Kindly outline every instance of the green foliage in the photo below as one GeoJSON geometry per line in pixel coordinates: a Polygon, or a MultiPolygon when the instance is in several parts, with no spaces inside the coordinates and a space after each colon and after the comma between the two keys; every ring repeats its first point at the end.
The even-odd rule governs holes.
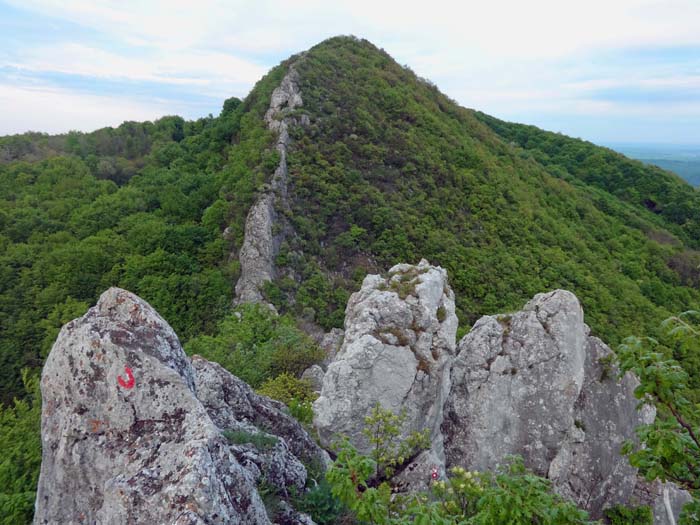
{"type": "MultiPolygon", "coordinates": [[[[447,525],[455,524],[498,525],[506,523],[514,525],[579,525],[588,524],[587,514],[553,493],[549,482],[526,470],[521,458],[511,457],[495,472],[469,472],[460,467],[452,468],[448,480],[433,480],[429,493],[400,494],[394,491],[389,481],[381,479],[392,474],[391,467],[403,464],[411,452],[396,441],[405,422],[405,415],[397,416],[377,405],[366,419],[365,434],[372,446],[371,456],[360,455],[346,438],[338,444],[336,459],[326,473],[332,495],[355,514],[359,521],[380,525],[424,524],[447,525]]],[[[420,446],[430,446],[425,433],[414,433],[411,439],[420,446]]],[[[427,478],[433,473],[425,472],[427,478]]]]}
{"type": "Polygon", "coordinates": [[[319,525],[333,525],[345,523],[354,523],[348,511],[336,497],[332,493],[330,484],[325,478],[321,478],[317,484],[306,491],[303,495],[293,498],[293,504],[294,508],[311,516],[315,523],[319,525]]]}
{"type": "Polygon", "coordinates": [[[430,447],[430,438],[428,429],[418,432],[413,432],[406,436],[402,436],[402,429],[406,421],[407,415],[405,410],[397,415],[389,410],[383,409],[378,402],[373,408],[369,415],[365,417],[363,433],[367,439],[372,449],[370,456],[374,460],[376,470],[374,476],[378,478],[390,478],[393,474],[395,468],[401,466],[419,451],[430,447]]]}
{"type": "MultiPolygon", "coordinates": [[[[274,304],[299,314],[312,307],[316,321],[326,328],[341,325],[345,302],[333,294],[357,289],[356,273],[378,272],[399,262],[416,262],[423,258],[448,270],[463,328],[483,315],[518,309],[537,292],[561,287],[573,291],[581,300],[594,333],[615,345],[639,327],[650,332],[660,320],[685,305],[700,302],[700,292],[687,284],[695,281],[692,256],[677,257],[700,238],[698,232],[690,234],[697,219],[697,192],[671,176],[592,145],[528,127],[518,128],[517,138],[482,115],[460,107],[367,41],[339,36],[313,47],[297,65],[309,126],[294,129],[288,163],[292,181],[290,219],[298,236],[289,242],[288,254],[304,253],[302,260],[285,255],[285,261],[302,280],[297,287],[278,281],[279,296],[297,298],[274,304]],[[648,199],[661,203],[664,194],[663,213],[656,213],[643,204],[648,199]],[[676,218],[674,201],[684,205],[676,218]],[[639,195],[627,198],[632,189],[639,195]],[[564,143],[553,149],[549,143],[564,143]]],[[[412,287],[399,281],[396,292],[408,296],[412,287]]]]}
{"type": "Polygon", "coordinates": [[[15,525],[23,523],[31,523],[33,517],[36,488],[41,460],[41,442],[39,433],[41,410],[41,398],[38,378],[30,377],[26,370],[23,377],[27,395],[25,399],[14,401],[13,405],[4,408],[0,405],[0,450],[2,454],[0,458],[0,525],[15,525]]]}
{"type": "Polygon", "coordinates": [[[555,176],[569,177],[605,191],[633,205],[641,212],[651,212],[666,220],[659,222],[693,246],[698,246],[700,229],[700,193],[674,174],[640,162],[631,160],[616,152],[579,139],[574,139],[557,133],[547,132],[532,126],[504,122],[476,111],[475,116],[487,125],[506,141],[519,147],[524,153],[546,167],[555,176]]]}
{"type": "Polygon", "coordinates": [[[278,439],[274,436],[260,432],[255,433],[243,431],[226,430],[222,433],[231,443],[240,445],[249,444],[261,451],[266,451],[272,449],[278,443],[278,439]]]}
{"type": "MultiPolygon", "coordinates": [[[[406,525],[410,524],[435,525],[469,524],[480,525],[500,525],[506,523],[513,525],[581,525],[588,524],[587,514],[553,493],[549,482],[529,472],[520,458],[512,458],[493,473],[469,472],[460,467],[452,468],[447,480],[433,481],[429,493],[396,494],[387,480],[378,484],[372,481],[377,469],[377,463],[371,457],[361,455],[346,439],[339,444],[337,458],[327,472],[332,494],[351,510],[360,521],[380,525],[406,525]]],[[[371,420],[389,428],[379,433],[395,435],[396,420],[379,419],[375,416],[371,420]]]]}
{"type": "Polygon", "coordinates": [[[314,401],[317,397],[313,390],[309,381],[298,378],[286,372],[284,372],[273,378],[266,380],[257,390],[258,393],[282,402],[288,405],[292,400],[305,401],[314,401]]]}
{"type": "Polygon", "coordinates": [[[297,377],[309,366],[318,362],[323,358],[322,352],[313,340],[296,327],[294,319],[289,316],[278,316],[263,305],[241,305],[220,323],[216,334],[212,336],[206,335],[193,338],[184,347],[188,354],[198,354],[219,364],[255,388],[259,387],[266,381],[285,373],[297,377]]]}
{"type": "Polygon", "coordinates": [[[313,390],[311,385],[308,380],[299,379],[284,371],[283,373],[273,378],[266,380],[257,391],[261,394],[285,403],[289,409],[291,415],[302,423],[311,424],[313,417],[312,402],[317,398],[317,394],[313,390]]]}
{"type": "Polygon", "coordinates": [[[607,520],[610,525],[653,525],[653,513],[650,507],[646,506],[634,507],[628,507],[621,505],[617,505],[605,510],[604,514],[607,520]]]}
{"type": "MultiPolygon", "coordinates": [[[[690,400],[698,393],[689,388],[688,373],[681,365],[667,354],[655,338],[628,337],[619,347],[617,352],[621,373],[632,372],[639,378],[640,384],[634,392],[637,398],[656,407],[657,413],[654,423],[637,427],[638,442],[629,441],[624,444],[622,452],[628,455],[631,464],[639,469],[648,480],[672,481],[690,492],[694,501],[683,509],[685,516],[680,523],[696,523],[700,518],[700,430],[700,406],[690,400]]],[[[700,338],[700,330],[687,319],[697,318],[697,312],[691,311],[666,320],[663,325],[670,336],[692,341],[700,338]]]]}

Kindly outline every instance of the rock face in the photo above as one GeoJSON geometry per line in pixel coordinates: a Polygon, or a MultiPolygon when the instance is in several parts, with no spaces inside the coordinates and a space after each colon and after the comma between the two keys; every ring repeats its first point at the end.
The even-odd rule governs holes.
{"type": "Polygon", "coordinates": [[[338,433],[346,434],[360,450],[367,451],[367,441],[362,433],[364,418],[377,403],[397,413],[405,409],[407,416],[406,432],[429,428],[438,449],[432,452],[437,456],[442,455],[440,429],[444,399],[449,389],[449,364],[454,353],[457,324],[453,293],[448,284],[446,271],[422,261],[418,266],[398,265],[390,270],[388,276],[370,275],[365,278],[360,291],[352,295],[347,306],[343,345],[324,376],[321,394],[314,404],[314,422],[323,444],[328,445],[338,433]]]}
{"type": "MultiPolygon", "coordinates": [[[[36,503],[35,524],[120,524],[143,523],[183,524],[271,523],[255,485],[264,475],[282,487],[304,488],[306,470],[284,437],[277,435],[274,445],[264,452],[251,445],[231,443],[222,433],[222,428],[248,428],[251,434],[261,432],[254,422],[246,423],[239,408],[249,402],[271,422],[279,418],[279,428],[288,431],[289,439],[303,437],[275,403],[261,398],[242,385],[236,390],[210,391],[203,386],[215,375],[220,385],[240,382],[222,369],[198,358],[193,368],[171,327],[146,303],[127,291],[113,288],[104,293],[97,304],[86,315],[64,326],[47,360],[42,375],[42,434],[43,456],[36,503]],[[204,405],[197,397],[198,386],[202,391],[204,405]]],[[[302,523],[308,517],[302,516],[290,523],[302,523]]]]}
{"type": "Polygon", "coordinates": [[[364,418],[377,401],[396,413],[408,410],[408,431],[429,428],[432,436],[432,449],[418,456],[395,476],[394,483],[410,490],[425,487],[431,470],[460,466],[473,470],[492,470],[509,455],[522,455],[526,465],[540,475],[550,479],[556,491],[590,512],[592,518],[599,519],[605,508],[618,504],[644,503],[653,507],[656,525],[673,525],[688,494],[671,485],[645,484],[620,453],[622,442],[635,437],[635,427],[653,420],[655,413],[649,406],[638,410],[634,390],[639,383],[630,373],[618,380],[618,372],[606,360],[612,351],[589,333],[579,301],[572,293],[562,290],[536,295],[519,313],[481,318],[453,351],[456,323],[453,299],[445,272],[422,261],[419,266],[399,265],[391,269],[387,277],[368,275],[360,291],[352,296],[347,306],[344,343],[324,375],[321,395],[314,405],[315,423],[323,443],[327,445],[338,432],[347,435],[360,450],[368,451],[362,432],[364,418]]]}
{"type": "MultiPolygon", "coordinates": [[[[622,442],[634,437],[634,428],[654,420],[653,408],[637,409],[638,402],[633,395],[638,381],[629,373],[618,381],[617,371],[604,361],[612,352],[598,339],[589,335],[578,299],[569,292],[558,290],[550,293],[537,295],[521,311],[511,315],[482,317],[460,342],[452,370],[452,389],[445,407],[444,429],[447,466],[462,466],[474,469],[491,469],[508,455],[521,455],[529,468],[551,480],[556,491],[590,512],[593,518],[601,518],[603,509],[616,504],[631,504],[638,482],[636,471],[620,453],[622,442]]],[[[664,492],[658,492],[649,504],[655,508],[664,492]]],[[[682,499],[682,492],[674,489],[673,496],[682,499]]]]}
{"type": "Polygon", "coordinates": [[[557,291],[536,296],[523,310],[511,316],[482,317],[460,343],[452,374],[452,390],[446,407],[448,419],[443,426],[449,458],[468,458],[471,468],[482,469],[490,468],[509,454],[522,454],[530,467],[540,474],[547,474],[549,465],[570,433],[575,431],[573,407],[581,392],[584,380],[587,334],[583,321],[583,312],[576,297],[568,292],[557,291]]]}
{"type": "Polygon", "coordinates": [[[279,252],[279,248],[282,241],[284,228],[280,226],[276,209],[276,204],[282,207],[286,206],[288,178],[287,157],[287,150],[289,142],[289,127],[293,121],[287,114],[303,104],[298,85],[298,74],[292,65],[281,83],[272,93],[270,105],[264,117],[269,129],[277,134],[276,150],[279,154],[280,160],[272,178],[269,188],[260,195],[246,217],[244,241],[239,254],[241,274],[235,288],[236,297],[235,304],[265,302],[260,289],[265,283],[275,278],[275,258],[279,252]]]}
{"type": "Polygon", "coordinates": [[[280,402],[255,393],[245,382],[234,376],[220,366],[198,356],[194,356],[192,362],[196,375],[197,396],[216,425],[222,429],[243,430],[255,433],[266,433],[283,439],[287,448],[297,457],[307,464],[325,465],[329,460],[329,456],[307,433],[298,421],[287,414],[285,406],[280,402]]]}

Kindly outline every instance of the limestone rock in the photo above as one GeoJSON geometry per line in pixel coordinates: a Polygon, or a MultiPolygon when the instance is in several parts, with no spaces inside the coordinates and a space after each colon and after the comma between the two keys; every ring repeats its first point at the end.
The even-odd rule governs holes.
{"type": "Polygon", "coordinates": [[[680,489],[671,483],[656,483],[656,497],[651,505],[654,516],[654,525],[676,525],[680,514],[684,505],[693,499],[688,492],[680,489]]]}
{"type": "Polygon", "coordinates": [[[388,276],[370,275],[365,278],[360,291],[352,295],[347,306],[343,345],[324,376],[321,394],[314,404],[314,421],[322,443],[328,445],[338,433],[346,434],[359,450],[367,452],[367,442],[362,433],[364,418],[377,403],[396,413],[405,410],[407,415],[406,432],[428,428],[438,449],[434,452],[438,457],[442,454],[440,428],[444,398],[449,389],[449,364],[454,352],[457,323],[453,293],[448,284],[446,271],[422,261],[419,265],[397,265],[390,270],[388,276]]]}
{"type": "Polygon", "coordinates": [[[219,366],[197,356],[189,361],[171,327],[146,303],[127,291],[113,288],[104,293],[96,306],[81,318],[65,325],[47,360],[42,376],[42,426],[43,456],[34,523],[101,524],[161,523],[166,524],[270,524],[270,520],[256,487],[264,480],[282,498],[283,508],[274,517],[278,524],[312,524],[310,517],[296,511],[284,500],[305,490],[308,474],[304,463],[324,470],[329,457],[308,435],[298,422],[286,413],[282,404],[255,393],[249,386],[219,366]]]}
{"type": "Polygon", "coordinates": [[[195,374],[172,329],[147,303],[126,291],[113,288],[103,294],[97,305],[84,316],[64,326],[46,362],[42,375],[42,434],[43,456],[36,504],[35,523],[90,524],[164,523],[182,524],[207,523],[269,523],[253,477],[236,459],[228,443],[195,396],[195,374]]]}
{"type": "Polygon", "coordinates": [[[308,464],[326,465],[329,460],[328,454],[316,444],[297,420],[286,413],[284,403],[256,394],[245,382],[234,376],[220,366],[198,356],[194,356],[192,362],[195,371],[197,395],[215,424],[221,429],[246,429],[256,432],[262,432],[282,438],[293,455],[308,464]]]}
{"type": "Polygon", "coordinates": [[[315,364],[305,370],[302,374],[301,379],[308,381],[312,388],[314,392],[320,393],[321,391],[325,374],[322,367],[315,364]]]}
{"type": "Polygon", "coordinates": [[[326,370],[330,364],[334,360],[342,345],[344,338],[344,330],[336,328],[332,328],[330,332],[325,333],[319,342],[319,347],[323,350],[325,357],[321,364],[324,371],[326,370]]]}
{"type": "Polygon", "coordinates": [[[452,389],[446,407],[446,420],[443,426],[448,464],[467,460],[471,469],[490,469],[502,461],[506,455],[523,454],[528,466],[541,475],[546,475],[550,464],[574,427],[573,407],[583,386],[587,336],[581,307],[575,296],[569,292],[558,290],[547,294],[539,294],[518,313],[506,316],[489,316],[481,318],[459,344],[458,355],[452,369],[452,389]]]}
{"type": "Polygon", "coordinates": [[[298,74],[292,65],[280,84],[272,93],[269,109],[264,117],[269,129],[277,134],[275,149],[279,153],[280,161],[272,177],[270,187],[261,193],[246,217],[244,241],[239,254],[241,273],[235,288],[236,298],[234,304],[265,302],[261,290],[262,286],[275,278],[275,258],[279,252],[285,229],[280,223],[277,211],[277,207],[286,208],[288,179],[287,152],[289,141],[288,127],[292,123],[286,114],[303,104],[298,85],[298,74]]]}
{"type": "Polygon", "coordinates": [[[605,363],[605,359],[611,355],[610,349],[597,338],[589,336],[586,347],[585,375],[583,388],[573,408],[574,424],[556,456],[550,464],[548,475],[560,493],[582,507],[588,508],[596,519],[601,517],[601,510],[613,505],[628,503],[637,483],[636,471],[620,453],[623,443],[634,436],[636,427],[654,420],[655,413],[653,407],[647,406],[637,411],[638,402],[633,393],[639,382],[632,374],[626,374],[621,380],[617,380],[618,370],[605,363]]]}
{"type": "Polygon", "coordinates": [[[605,508],[618,504],[631,504],[638,500],[652,505],[656,524],[673,523],[663,516],[677,516],[687,494],[671,485],[665,487],[651,486],[643,498],[639,493],[643,483],[620,451],[623,441],[635,438],[635,427],[652,421],[655,415],[652,407],[639,407],[633,392],[639,381],[629,373],[619,380],[617,370],[604,360],[612,353],[600,340],[589,335],[578,300],[569,291],[558,290],[536,296],[519,312],[508,315],[482,317],[460,342],[452,370],[452,387],[445,406],[445,417],[442,425],[447,465],[481,470],[492,469],[510,455],[520,455],[534,472],[550,479],[555,490],[589,512],[594,519],[600,518],[605,508]]]}

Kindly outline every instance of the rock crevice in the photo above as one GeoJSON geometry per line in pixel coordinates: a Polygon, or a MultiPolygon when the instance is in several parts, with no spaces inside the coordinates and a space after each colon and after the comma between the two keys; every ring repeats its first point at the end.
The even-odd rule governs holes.
{"type": "Polygon", "coordinates": [[[364,417],[376,402],[397,413],[406,408],[409,415],[407,431],[429,428],[433,447],[401,470],[394,482],[410,490],[426,487],[430,470],[459,466],[473,470],[492,470],[512,454],[522,456],[527,467],[552,481],[553,488],[598,519],[610,505],[644,503],[653,507],[656,525],[672,523],[667,516],[677,516],[688,495],[671,485],[645,484],[620,452],[623,441],[635,438],[635,427],[654,419],[654,410],[647,406],[638,411],[634,390],[638,382],[630,373],[618,380],[614,370],[604,374],[603,360],[612,353],[604,343],[591,335],[577,297],[563,289],[536,295],[520,312],[480,318],[454,349],[455,322],[453,297],[444,271],[423,261],[418,266],[396,265],[387,276],[369,275],[347,305],[344,343],[324,377],[320,397],[314,405],[315,422],[323,443],[329,443],[336,433],[346,434],[354,445],[366,453],[368,447],[361,432],[364,417]]]}

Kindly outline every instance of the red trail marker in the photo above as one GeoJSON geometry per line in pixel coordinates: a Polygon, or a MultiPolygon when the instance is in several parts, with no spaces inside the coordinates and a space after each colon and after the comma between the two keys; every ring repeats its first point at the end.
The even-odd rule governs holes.
{"type": "Polygon", "coordinates": [[[124,369],[127,376],[127,380],[124,380],[120,374],[118,377],[118,382],[120,386],[126,389],[130,389],[134,387],[135,381],[131,368],[125,365],[124,369]]]}

